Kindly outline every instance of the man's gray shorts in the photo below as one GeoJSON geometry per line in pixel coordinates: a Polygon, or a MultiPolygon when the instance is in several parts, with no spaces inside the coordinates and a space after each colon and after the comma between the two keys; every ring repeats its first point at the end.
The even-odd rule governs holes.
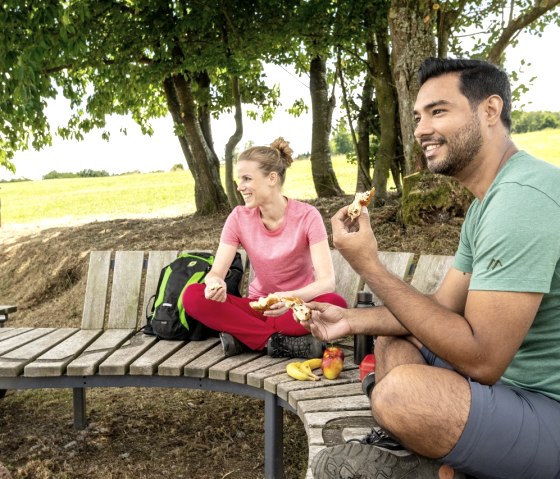
{"type": "MultiPolygon", "coordinates": [[[[464,430],[457,444],[441,461],[480,479],[500,478],[507,479],[560,479],[560,403],[544,395],[500,383],[490,386],[482,385],[469,379],[472,398],[469,416],[464,430]]],[[[428,364],[438,367],[454,369],[424,347],[422,353],[428,364]]]]}

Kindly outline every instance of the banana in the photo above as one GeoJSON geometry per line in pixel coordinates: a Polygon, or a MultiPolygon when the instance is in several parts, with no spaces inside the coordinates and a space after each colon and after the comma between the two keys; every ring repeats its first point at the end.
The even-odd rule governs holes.
{"type": "Polygon", "coordinates": [[[293,378],[299,380],[320,380],[320,377],[314,374],[311,370],[318,368],[321,364],[321,358],[317,358],[301,362],[292,362],[287,365],[286,370],[287,374],[293,378]]]}
{"type": "Polygon", "coordinates": [[[307,373],[300,369],[300,367],[302,363],[300,362],[290,362],[286,367],[286,371],[289,376],[295,379],[300,380],[308,380],[310,379],[307,373]]]}
{"type": "Polygon", "coordinates": [[[309,365],[311,370],[313,370],[321,367],[322,363],[322,358],[315,358],[307,360],[302,364],[307,364],[309,365]]]}
{"type": "Polygon", "coordinates": [[[305,362],[300,364],[300,370],[307,374],[309,379],[316,381],[321,379],[317,376],[312,372],[309,362],[305,362]]]}

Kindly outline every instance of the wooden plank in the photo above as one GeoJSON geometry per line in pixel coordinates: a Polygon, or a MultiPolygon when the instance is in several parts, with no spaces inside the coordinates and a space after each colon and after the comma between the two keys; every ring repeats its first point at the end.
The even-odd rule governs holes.
{"type": "Polygon", "coordinates": [[[306,431],[311,428],[317,428],[324,427],[328,422],[345,418],[362,417],[371,418],[371,410],[348,410],[346,411],[324,411],[307,413],[302,420],[306,429],[306,431]]]}
{"type": "MultiPolygon", "coordinates": [[[[379,257],[384,266],[392,273],[399,278],[404,280],[408,276],[414,257],[414,253],[396,252],[379,252],[379,257]]],[[[383,303],[373,292],[373,300],[375,305],[382,305],[383,303]]],[[[371,292],[371,290],[367,284],[364,285],[364,290],[371,292]]]]}
{"type": "Polygon", "coordinates": [[[314,412],[328,412],[339,411],[362,410],[371,411],[370,402],[368,398],[361,392],[357,395],[340,397],[340,396],[302,401],[298,402],[297,409],[298,416],[302,417],[303,414],[314,412]]]}
{"type": "Polygon", "coordinates": [[[199,378],[203,378],[207,377],[209,368],[224,359],[223,347],[219,344],[192,361],[185,366],[183,372],[185,376],[199,378]]]}
{"type": "Polygon", "coordinates": [[[141,281],[142,277],[144,253],[141,251],[117,251],[115,254],[115,263],[108,322],[108,329],[137,329],[137,323],[139,304],[141,281]]]}
{"type": "Polygon", "coordinates": [[[335,273],[336,287],[335,291],[339,294],[344,297],[349,308],[353,308],[356,303],[356,296],[363,282],[361,278],[352,268],[338,250],[331,250],[331,254],[335,273]]]}
{"type": "Polygon", "coordinates": [[[66,366],[75,358],[90,344],[101,334],[101,330],[80,330],[53,348],[49,350],[32,362],[26,365],[24,369],[24,376],[29,377],[48,377],[61,376],[65,371],[66,366]]]}
{"type": "Polygon", "coordinates": [[[0,356],[10,351],[20,347],[25,344],[33,341],[43,336],[50,334],[56,328],[35,328],[31,329],[27,328],[23,328],[21,333],[12,336],[0,342],[0,356]]]}
{"type": "Polygon", "coordinates": [[[91,251],[90,253],[88,273],[81,328],[84,329],[102,329],[104,325],[104,321],[108,289],[109,274],[111,258],[111,251],[91,251]]]}
{"type": "MultiPolygon", "coordinates": [[[[332,381],[329,381],[328,386],[325,380],[323,378],[320,382],[310,381],[294,381],[280,384],[277,388],[276,394],[282,399],[289,402],[295,410],[297,406],[297,399],[292,399],[292,395],[297,392],[311,391],[329,388],[332,381]]],[[[356,382],[359,382],[359,374],[349,373],[337,379],[335,384],[340,386],[349,385],[356,382]]]]}
{"type": "Polygon", "coordinates": [[[252,372],[247,375],[247,384],[254,387],[263,388],[264,380],[269,377],[285,373],[287,364],[292,361],[296,361],[298,359],[288,358],[283,358],[282,361],[260,369],[252,372]]]}
{"type": "Polygon", "coordinates": [[[362,387],[360,382],[356,382],[331,385],[323,381],[320,387],[301,389],[297,389],[290,392],[288,401],[292,407],[297,410],[297,404],[302,401],[336,397],[342,397],[363,394],[362,387]]]}
{"type": "Polygon", "coordinates": [[[9,377],[16,377],[22,372],[26,364],[31,362],[44,353],[65,339],[78,331],[76,328],[62,328],[53,330],[49,334],[41,336],[33,342],[27,343],[18,348],[4,354],[0,359],[0,376],[9,377]]]}
{"type": "Polygon", "coordinates": [[[152,304],[151,298],[156,294],[157,285],[161,271],[164,267],[176,259],[178,252],[177,250],[171,250],[169,251],[150,251],[148,255],[148,262],[144,287],[144,294],[143,303],[141,311],[141,317],[139,323],[140,327],[146,323],[145,318],[148,306],[152,304]]]}
{"type": "Polygon", "coordinates": [[[129,371],[130,364],[153,345],[157,341],[157,337],[138,333],[124,343],[99,365],[99,374],[104,375],[126,375],[129,371]]]}
{"type": "Polygon", "coordinates": [[[6,327],[0,329],[0,342],[4,341],[5,340],[19,335],[32,329],[33,328],[6,328],[6,327]]]}
{"type": "MultiPolygon", "coordinates": [[[[271,392],[272,394],[276,394],[278,386],[284,383],[291,382],[295,381],[286,372],[265,378],[263,382],[262,387],[265,391],[271,392]]],[[[318,383],[320,381],[309,381],[318,383]]],[[[297,382],[302,382],[301,380],[297,382]]]]}
{"type": "Polygon", "coordinates": [[[99,365],[115,350],[127,340],[135,331],[130,330],[115,329],[105,331],[79,356],[70,363],[67,368],[67,375],[72,376],[85,376],[92,375],[96,373],[99,365]]]}
{"type": "Polygon", "coordinates": [[[247,379],[247,375],[250,373],[267,367],[281,362],[285,362],[285,358],[274,358],[268,355],[264,355],[248,363],[244,364],[229,371],[229,381],[235,383],[246,384],[247,379]]]}
{"type": "Polygon", "coordinates": [[[183,346],[185,342],[179,341],[159,341],[132,363],[130,367],[130,375],[153,375],[155,374],[160,363],[164,361],[183,346]]]}
{"type": "Polygon", "coordinates": [[[158,370],[158,374],[164,376],[182,376],[186,365],[208,351],[216,347],[219,343],[219,338],[211,338],[201,341],[191,341],[159,365],[158,370]]]}
{"type": "Polygon", "coordinates": [[[208,372],[208,376],[210,379],[227,380],[229,379],[229,374],[231,370],[251,362],[259,357],[263,356],[263,352],[257,351],[249,352],[226,358],[222,361],[210,367],[208,372]]]}
{"type": "Polygon", "coordinates": [[[454,260],[454,256],[432,255],[421,255],[416,266],[412,280],[411,285],[420,291],[425,294],[432,294],[436,291],[449,269],[452,265],[454,260]]]}

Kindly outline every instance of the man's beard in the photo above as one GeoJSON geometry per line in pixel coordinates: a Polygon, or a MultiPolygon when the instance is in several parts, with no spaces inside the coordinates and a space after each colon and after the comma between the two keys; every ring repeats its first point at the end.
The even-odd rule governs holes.
{"type": "Polygon", "coordinates": [[[447,146],[448,151],[446,156],[439,162],[428,162],[428,168],[431,172],[449,176],[454,176],[470,164],[479,152],[482,146],[483,140],[480,127],[480,122],[477,115],[473,114],[470,121],[446,140],[443,141],[447,146]]]}

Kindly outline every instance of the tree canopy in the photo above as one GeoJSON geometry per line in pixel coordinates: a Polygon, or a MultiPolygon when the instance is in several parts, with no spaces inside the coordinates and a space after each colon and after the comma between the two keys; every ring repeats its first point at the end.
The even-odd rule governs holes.
{"type": "Polygon", "coordinates": [[[1,10],[0,54],[0,165],[12,169],[13,152],[50,145],[54,135],[80,139],[93,128],[104,128],[109,114],[130,114],[146,135],[151,132],[150,120],[171,113],[178,141],[194,179],[197,212],[205,214],[229,208],[236,202],[232,171],[233,152],[242,132],[242,106],[266,120],[279,105],[279,89],[264,78],[263,67],[267,62],[288,66],[310,76],[310,95],[293,105],[294,113],[310,103],[313,121],[310,145],[313,175],[318,196],[342,195],[330,162],[330,139],[333,110],[339,105],[344,109],[357,161],[357,188],[375,184],[382,202],[390,173],[399,187],[400,177],[422,168],[424,163],[413,139],[412,107],[417,90],[416,70],[426,56],[471,56],[502,63],[508,46],[516,43],[521,30],[540,35],[547,24],[560,21],[557,6],[560,0],[445,0],[248,0],[207,2],[203,0],[4,0],[1,10]],[[212,141],[212,119],[226,111],[236,113],[226,153],[228,171],[227,196],[221,182],[218,157],[212,141]],[[73,110],[65,125],[53,132],[45,111],[48,102],[60,95],[69,99],[73,110]]]}

